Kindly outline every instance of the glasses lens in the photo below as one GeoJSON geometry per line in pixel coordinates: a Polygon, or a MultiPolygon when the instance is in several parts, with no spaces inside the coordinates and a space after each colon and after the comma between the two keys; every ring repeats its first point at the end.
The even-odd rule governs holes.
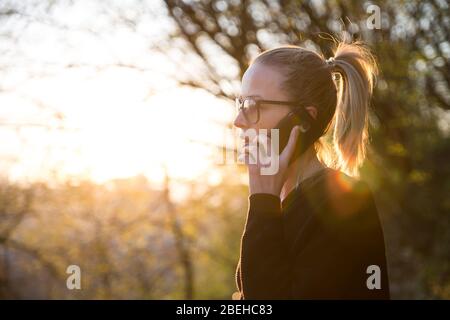
{"type": "Polygon", "coordinates": [[[258,120],[258,115],[257,104],[255,100],[251,98],[246,98],[243,103],[243,108],[245,112],[245,115],[247,119],[250,123],[255,124],[258,120]]]}
{"type": "Polygon", "coordinates": [[[236,98],[235,101],[236,112],[238,115],[240,111],[242,111],[244,116],[247,121],[253,124],[257,123],[259,117],[258,112],[257,104],[255,100],[251,98],[247,98],[243,100],[239,98],[236,98]]]}

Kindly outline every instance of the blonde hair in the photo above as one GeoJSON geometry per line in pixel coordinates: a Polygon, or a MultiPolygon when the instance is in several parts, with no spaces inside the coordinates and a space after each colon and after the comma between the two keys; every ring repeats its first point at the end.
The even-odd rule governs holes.
{"type": "Polygon", "coordinates": [[[252,63],[261,63],[278,67],[285,76],[285,80],[282,86],[290,98],[296,101],[301,101],[304,106],[315,106],[318,112],[313,133],[314,147],[320,160],[328,166],[342,171],[351,176],[358,176],[360,167],[364,161],[368,139],[368,120],[369,104],[378,70],[375,58],[366,46],[360,42],[348,43],[341,42],[336,45],[333,57],[326,60],[323,56],[312,51],[296,46],[288,45],[265,51],[256,57],[252,63]]]}

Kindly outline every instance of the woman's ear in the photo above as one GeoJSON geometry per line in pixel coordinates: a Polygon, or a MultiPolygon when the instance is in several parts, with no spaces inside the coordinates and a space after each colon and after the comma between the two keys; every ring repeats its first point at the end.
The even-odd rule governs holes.
{"type": "Polygon", "coordinates": [[[317,115],[317,108],[313,106],[309,106],[305,107],[305,108],[310,115],[313,119],[316,119],[317,115]]]}

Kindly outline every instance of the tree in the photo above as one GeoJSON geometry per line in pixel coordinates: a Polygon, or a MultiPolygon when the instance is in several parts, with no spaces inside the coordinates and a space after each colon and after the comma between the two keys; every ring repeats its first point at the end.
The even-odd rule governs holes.
{"type": "Polygon", "coordinates": [[[327,57],[331,55],[334,42],[329,40],[337,34],[347,39],[362,39],[370,44],[378,58],[382,72],[375,93],[371,117],[373,128],[370,154],[363,171],[363,178],[369,182],[376,193],[387,235],[393,297],[449,297],[449,266],[441,262],[449,260],[449,203],[447,199],[450,189],[450,172],[446,161],[450,155],[448,115],[450,104],[449,81],[449,39],[448,4],[443,1],[377,1],[381,14],[381,30],[368,30],[366,24],[368,3],[344,1],[226,1],[214,0],[197,1],[165,0],[168,14],[177,26],[170,39],[183,39],[185,54],[196,56],[206,68],[201,79],[197,77],[184,79],[181,84],[204,89],[218,96],[230,98],[238,91],[239,81],[250,61],[258,52],[282,44],[303,45],[321,52],[327,57]]]}

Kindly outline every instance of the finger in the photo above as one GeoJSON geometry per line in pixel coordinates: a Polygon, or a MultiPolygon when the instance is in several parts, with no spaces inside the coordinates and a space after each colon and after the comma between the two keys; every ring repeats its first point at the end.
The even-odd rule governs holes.
{"type": "Polygon", "coordinates": [[[261,157],[267,156],[270,150],[270,139],[266,134],[260,133],[256,138],[256,142],[258,150],[258,156],[263,156],[261,157]]]}
{"type": "Polygon", "coordinates": [[[247,165],[253,165],[257,164],[256,150],[256,146],[249,145],[242,148],[239,153],[238,158],[238,162],[247,165]]]}
{"type": "Polygon", "coordinates": [[[271,144],[271,137],[266,134],[260,134],[259,137],[259,145],[258,147],[262,149],[263,154],[267,155],[268,154],[271,152],[271,148],[270,150],[271,144]]]}
{"type": "Polygon", "coordinates": [[[246,146],[243,150],[252,156],[251,158],[253,162],[250,164],[256,164],[262,166],[266,163],[265,159],[268,158],[268,149],[270,145],[270,140],[266,134],[260,133],[254,136],[251,141],[249,145],[246,146]]]}
{"type": "Polygon", "coordinates": [[[287,144],[285,148],[280,156],[280,162],[286,161],[286,162],[291,158],[294,153],[296,144],[297,144],[298,135],[300,131],[300,127],[299,126],[295,126],[291,131],[289,139],[287,144]]]}

